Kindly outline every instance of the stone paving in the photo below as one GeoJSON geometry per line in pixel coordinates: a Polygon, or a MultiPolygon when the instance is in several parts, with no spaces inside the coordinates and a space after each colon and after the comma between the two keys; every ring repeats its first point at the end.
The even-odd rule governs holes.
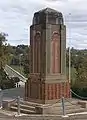
{"type": "Polygon", "coordinates": [[[1,114],[0,115],[0,120],[69,120],[67,118],[65,119],[60,118],[62,117],[56,116],[45,116],[39,115],[31,116],[33,115],[27,116],[19,116],[21,117],[8,116],[1,114]]]}
{"type": "Polygon", "coordinates": [[[67,115],[63,117],[64,116],[54,115],[29,115],[21,114],[19,117],[16,112],[12,112],[3,110],[0,110],[0,120],[87,120],[87,112],[73,114],[69,114],[67,117],[67,115]]]}
{"type": "Polygon", "coordinates": [[[23,117],[25,116],[19,117],[6,116],[1,114],[0,115],[0,120],[87,120],[87,115],[81,116],[83,115],[79,116],[74,116],[66,117],[62,118],[64,117],[52,116],[27,116],[23,117]]]}
{"type": "Polygon", "coordinates": [[[67,117],[68,116],[65,117],[57,116],[57,115],[55,116],[49,115],[50,116],[46,115],[42,116],[44,115],[36,115],[22,116],[17,116],[19,117],[15,116],[17,117],[13,116],[8,116],[0,113],[0,120],[87,120],[87,114],[81,115],[76,115],[72,116],[74,115],[67,117]]]}

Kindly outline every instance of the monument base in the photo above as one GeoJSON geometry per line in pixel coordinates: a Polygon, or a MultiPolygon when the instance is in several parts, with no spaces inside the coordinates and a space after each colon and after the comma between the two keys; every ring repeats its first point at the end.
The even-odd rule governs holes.
{"type": "Polygon", "coordinates": [[[33,73],[27,82],[26,81],[25,88],[25,100],[29,101],[43,104],[50,103],[54,103],[61,99],[62,97],[67,98],[71,98],[70,89],[70,85],[68,81],[64,80],[64,76],[62,75],[53,75],[47,76],[47,77],[42,79],[42,77],[38,74],[34,74],[33,76],[33,73]]]}
{"type": "Polygon", "coordinates": [[[76,99],[68,98],[69,99],[64,99],[64,106],[62,106],[63,104],[62,105],[62,100],[58,101],[56,102],[58,103],[52,104],[47,104],[43,105],[39,104],[35,107],[35,110],[37,114],[48,114],[55,115],[53,114],[57,115],[61,115],[64,116],[70,114],[74,113],[72,114],[76,113],[75,114],[80,112],[84,112],[86,110],[87,111],[84,107],[83,109],[83,104],[81,107],[81,103],[79,106],[78,101],[80,100],[76,99]]]}

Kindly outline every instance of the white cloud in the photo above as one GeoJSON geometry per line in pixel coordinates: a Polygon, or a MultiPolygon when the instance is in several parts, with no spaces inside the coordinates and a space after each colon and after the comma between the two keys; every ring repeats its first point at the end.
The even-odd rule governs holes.
{"type": "Polygon", "coordinates": [[[0,1],[0,31],[1,31],[5,32],[9,34],[8,41],[12,44],[21,44],[21,41],[26,44],[28,43],[29,36],[29,32],[30,31],[26,30],[31,25],[32,21],[32,19],[34,12],[39,10],[45,7],[50,7],[62,12],[64,16],[65,23],[67,27],[67,47],[69,43],[69,38],[71,38],[70,42],[72,45],[70,46],[81,48],[87,48],[87,28],[87,12],[86,14],[87,9],[86,4],[87,6],[87,0],[25,0],[27,1],[23,0],[2,0],[4,1],[0,1]],[[68,14],[71,13],[71,15],[68,14]]]}

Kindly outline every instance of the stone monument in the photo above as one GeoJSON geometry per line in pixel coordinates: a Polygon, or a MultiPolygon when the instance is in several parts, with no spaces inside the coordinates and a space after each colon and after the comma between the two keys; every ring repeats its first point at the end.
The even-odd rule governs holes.
{"type": "Polygon", "coordinates": [[[70,98],[70,86],[66,76],[66,27],[64,24],[63,16],[62,13],[52,9],[48,8],[47,8],[39,11],[34,14],[32,25],[30,27],[30,45],[31,53],[30,51],[31,56],[31,60],[30,65],[31,65],[29,77],[26,83],[25,88],[25,98],[26,100],[44,104],[49,103],[54,103],[60,99],[62,98],[60,97],[70,98]]]}

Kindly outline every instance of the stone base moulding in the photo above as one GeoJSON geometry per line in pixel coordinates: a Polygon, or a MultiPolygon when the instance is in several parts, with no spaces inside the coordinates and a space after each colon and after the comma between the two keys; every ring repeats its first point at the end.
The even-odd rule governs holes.
{"type": "Polygon", "coordinates": [[[35,101],[42,103],[42,104],[47,103],[49,103],[53,101],[57,101],[57,100],[62,98],[62,97],[66,98],[70,98],[71,97],[70,88],[70,84],[67,82],[52,83],[45,83],[41,81],[35,82],[36,81],[32,82],[29,80],[28,80],[25,86],[25,100],[31,101],[32,100],[33,102],[37,102],[35,101]]]}

